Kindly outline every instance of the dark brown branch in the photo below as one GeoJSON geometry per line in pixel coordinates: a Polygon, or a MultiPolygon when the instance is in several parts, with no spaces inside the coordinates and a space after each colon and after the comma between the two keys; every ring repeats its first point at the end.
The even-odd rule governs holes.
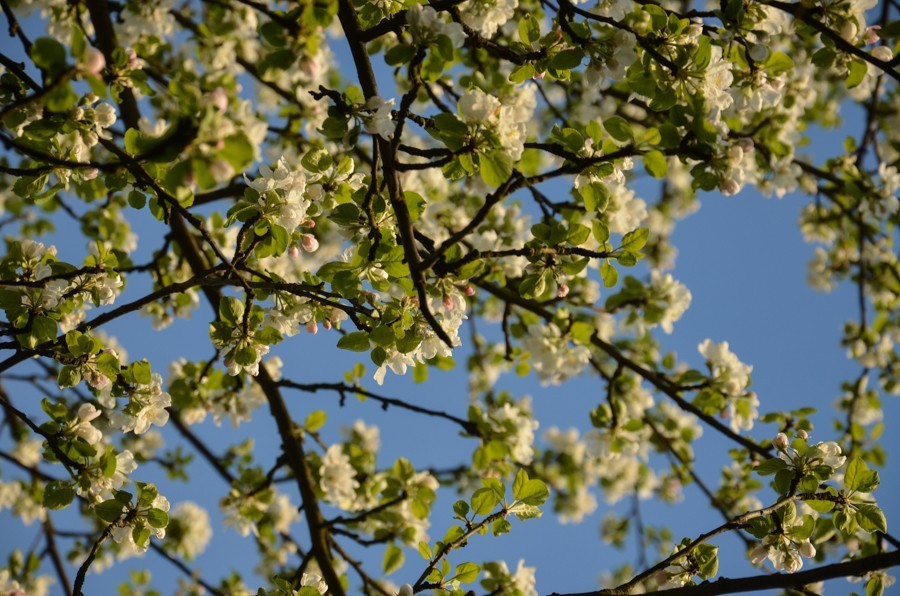
{"type": "MultiPolygon", "coordinates": [[[[791,574],[780,573],[769,575],[750,576],[739,578],[721,578],[714,582],[705,582],[695,586],[689,586],[667,590],[660,592],[668,596],[712,596],[727,594],[791,588],[795,588],[835,578],[852,577],[862,577],[868,573],[900,565],[900,551],[893,551],[820,567],[791,574]]],[[[623,596],[631,593],[617,589],[608,589],[588,592],[561,594],[555,593],[551,596],[623,596]]]]}
{"type": "Polygon", "coordinates": [[[478,428],[471,422],[444,412],[421,407],[395,398],[391,398],[378,395],[359,387],[342,383],[320,383],[304,384],[286,380],[282,380],[277,383],[282,386],[312,393],[322,390],[334,391],[340,394],[342,399],[349,393],[362,395],[382,404],[382,408],[386,410],[391,406],[438,418],[449,420],[459,425],[468,435],[479,436],[478,428]]]}

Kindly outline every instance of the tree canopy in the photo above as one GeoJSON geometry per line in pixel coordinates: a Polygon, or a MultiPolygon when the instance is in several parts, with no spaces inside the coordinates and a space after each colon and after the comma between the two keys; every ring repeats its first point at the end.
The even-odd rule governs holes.
{"type": "MultiPolygon", "coordinates": [[[[816,595],[828,578],[856,578],[867,595],[879,595],[894,582],[886,570],[900,563],[900,542],[888,532],[878,471],[898,445],[886,429],[882,401],[900,395],[900,266],[895,245],[900,214],[900,71],[892,50],[900,37],[895,0],[725,0],[710,6],[675,0],[369,0],[0,0],[8,29],[0,54],[0,221],[5,243],[0,266],[0,515],[38,528],[38,538],[16,543],[0,574],[0,594],[106,593],[100,571],[137,556],[156,572],[177,576],[180,594],[501,594],[533,596],[541,573],[541,544],[525,562],[508,561],[501,536],[553,520],[581,524],[605,502],[601,540],[640,553],[636,559],[587,570],[584,594],[630,594],[661,590],[693,596],[775,588],[816,595]],[[677,354],[670,346],[693,295],[677,277],[674,229],[701,204],[751,189],[804,204],[798,227],[813,248],[808,280],[815,290],[853,287],[855,308],[834,340],[854,363],[854,373],[828,397],[809,396],[798,410],[751,387],[752,365],[712,329],[692,354],[677,354]],[[541,424],[533,399],[504,381],[516,377],[549,387],[590,382],[572,430],[541,424]],[[440,441],[411,440],[387,458],[373,411],[458,433],[448,468],[433,465],[440,441]],[[685,537],[641,520],[640,507],[664,507],[676,516],[689,489],[708,512],[685,537]],[[201,564],[212,534],[243,536],[255,572],[238,572],[233,561],[201,564]],[[451,374],[466,375],[468,390],[438,402],[428,392],[451,374]],[[726,447],[728,464],[712,473],[703,466],[711,439],[726,447]],[[723,558],[746,560],[744,576],[723,578],[718,569],[723,558]],[[350,362],[336,378],[318,378],[317,362],[350,362]],[[813,423],[814,411],[832,409],[832,424],[813,423]],[[158,358],[128,358],[162,342],[158,358]],[[820,130],[844,142],[813,146],[820,130]],[[411,377],[418,389],[396,392],[402,376],[411,377]],[[611,506],[633,498],[632,511],[611,506]]],[[[151,574],[132,573],[123,593],[150,591],[151,574]]]]}

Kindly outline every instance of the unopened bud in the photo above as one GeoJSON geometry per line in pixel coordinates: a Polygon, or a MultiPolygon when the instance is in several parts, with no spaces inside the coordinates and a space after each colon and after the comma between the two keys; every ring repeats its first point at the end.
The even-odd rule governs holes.
{"type": "Polygon", "coordinates": [[[808,435],[807,431],[801,429],[797,431],[796,436],[801,439],[804,440],[808,439],[808,435]]]}
{"type": "Polygon", "coordinates": [[[465,287],[464,291],[466,295],[466,296],[471,297],[475,295],[475,290],[473,286],[467,284],[465,287]]]}
{"type": "Polygon", "coordinates": [[[293,258],[297,258],[300,254],[300,249],[297,245],[293,245],[289,248],[288,252],[289,256],[293,258]]]}
{"type": "Polygon", "coordinates": [[[85,169],[82,173],[82,180],[92,180],[98,177],[99,173],[98,169],[93,167],[85,169]]]}
{"type": "Polygon", "coordinates": [[[870,53],[872,57],[873,57],[884,62],[890,62],[893,58],[893,53],[890,47],[885,45],[880,45],[873,48],[870,53]]]}
{"type": "Polygon", "coordinates": [[[128,65],[129,69],[137,69],[141,67],[141,61],[133,48],[127,48],[126,53],[128,60],[128,65]]]}
{"type": "Polygon", "coordinates": [[[102,71],[106,64],[105,58],[102,52],[94,48],[92,48],[87,51],[85,58],[84,68],[86,73],[91,75],[98,76],[102,71]]]}
{"type": "Polygon", "coordinates": [[[848,41],[852,41],[858,32],[858,28],[855,22],[851,20],[844,20],[841,26],[840,31],[840,35],[844,40],[848,41]]]}
{"type": "Polygon", "coordinates": [[[455,306],[453,299],[449,296],[445,296],[443,299],[443,306],[445,310],[449,311],[454,310],[455,306]]]}
{"type": "Polygon", "coordinates": [[[409,584],[405,584],[398,590],[398,596],[413,596],[414,592],[412,586],[409,584]]]}
{"type": "Polygon", "coordinates": [[[224,112],[228,107],[229,100],[226,92],[222,87],[218,87],[209,94],[208,99],[209,103],[219,112],[224,112]]]}
{"type": "Polygon", "coordinates": [[[866,29],[863,35],[863,39],[866,44],[873,44],[877,42],[880,38],[877,31],[881,29],[881,27],[877,25],[873,25],[866,28],[866,29]]]}
{"type": "Polygon", "coordinates": [[[318,326],[315,320],[312,320],[306,324],[306,329],[309,333],[314,335],[317,334],[318,330],[318,326]]]}
{"type": "Polygon", "coordinates": [[[316,251],[320,245],[314,235],[308,234],[304,234],[301,239],[301,243],[304,250],[311,253],[316,251]]]}
{"type": "Polygon", "coordinates": [[[564,298],[568,295],[570,291],[570,287],[565,283],[560,283],[558,286],[557,294],[559,298],[564,298]]]}
{"type": "Polygon", "coordinates": [[[814,546],[810,541],[806,541],[801,543],[798,550],[801,555],[806,558],[813,558],[816,554],[816,550],[814,546]]]}
{"type": "Polygon", "coordinates": [[[332,328],[332,324],[330,320],[327,319],[323,321],[323,326],[325,329],[326,330],[331,330],[332,328]]]}
{"type": "Polygon", "coordinates": [[[789,444],[789,439],[785,433],[778,433],[774,439],[773,444],[775,448],[781,451],[785,450],[789,444]]]}

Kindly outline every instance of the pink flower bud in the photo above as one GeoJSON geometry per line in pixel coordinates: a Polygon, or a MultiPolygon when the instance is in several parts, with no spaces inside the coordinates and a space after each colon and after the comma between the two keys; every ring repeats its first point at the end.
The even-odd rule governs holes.
{"type": "Polygon", "coordinates": [[[450,311],[454,310],[455,306],[454,302],[450,296],[445,296],[443,299],[443,306],[445,310],[450,311]]]}
{"type": "Polygon", "coordinates": [[[301,239],[301,243],[304,250],[311,253],[316,251],[319,246],[317,239],[311,234],[304,234],[301,239]]]}
{"type": "Polygon", "coordinates": [[[300,225],[307,227],[312,229],[316,227],[316,222],[312,219],[308,219],[300,225]]]}
{"type": "Polygon", "coordinates": [[[570,291],[570,287],[565,283],[559,283],[557,294],[559,298],[564,298],[568,295],[570,291]]]}
{"type": "Polygon", "coordinates": [[[785,433],[778,433],[773,441],[773,446],[780,451],[784,451],[788,447],[789,443],[789,439],[785,433]]]}
{"type": "Polygon", "coordinates": [[[314,335],[317,334],[318,330],[318,326],[315,320],[312,320],[306,324],[306,329],[309,333],[314,335]]]}
{"type": "Polygon", "coordinates": [[[98,76],[106,65],[105,58],[102,52],[94,48],[92,48],[87,51],[85,58],[84,68],[86,73],[91,75],[98,76]]]}
{"type": "Polygon", "coordinates": [[[327,330],[331,330],[332,328],[332,324],[330,320],[327,319],[323,321],[323,327],[327,330]]]}
{"type": "Polygon", "coordinates": [[[293,245],[289,248],[288,252],[289,256],[293,258],[297,258],[300,254],[300,250],[298,246],[297,245],[293,245]]]}
{"type": "Polygon", "coordinates": [[[93,388],[97,390],[101,390],[110,385],[111,383],[110,379],[105,375],[101,373],[95,373],[86,375],[86,380],[89,385],[93,388]]]}
{"type": "Polygon", "coordinates": [[[133,70],[142,67],[141,61],[133,48],[129,48],[125,51],[128,58],[128,68],[133,70]]]}
{"type": "Polygon", "coordinates": [[[863,35],[863,40],[868,44],[873,44],[877,42],[880,38],[877,31],[882,28],[878,25],[874,25],[866,28],[866,29],[863,35]]]}
{"type": "Polygon", "coordinates": [[[797,431],[796,436],[801,439],[805,440],[808,439],[808,435],[807,431],[801,429],[797,431]]]}
{"type": "Polygon", "coordinates": [[[467,284],[465,287],[464,291],[467,296],[470,297],[474,296],[476,292],[473,286],[467,284]]]}
{"type": "Polygon", "coordinates": [[[208,96],[209,103],[219,112],[223,112],[228,109],[229,100],[226,91],[221,87],[216,87],[208,96]]]}
{"type": "Polygon", "coordinates": [[[97,178],[99,174],[99,170],[96,168],[86,168],[82,173],[82,180],[92,180],[97,178]]]}

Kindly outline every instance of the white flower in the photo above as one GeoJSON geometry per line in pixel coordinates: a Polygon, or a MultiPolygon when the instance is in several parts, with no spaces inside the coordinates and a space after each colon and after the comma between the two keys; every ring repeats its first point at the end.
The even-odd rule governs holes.
{"type": "Polygon", "coordinates": [[[302,573],[300,586],[307,586],[316,588],[320,594],[326,594],[328,589],[327,584],[321,576],[314,574],[302,573]]]}
{"type": "Polygon", "coordinates": [[[659,317],[658,323],[667,334],[673,333],[673,322],[678,321],[691,304],[692,296],[688,288],[673,278],[671,274],[662,275],[655,269],[651,274],[651,282],[648,291],[648,300],[652,300],[662,311],[659,317]]]}
{"type": "Polygon", "coordinates": [[[204,551],[212,536],[212,530],[209,516],[206,510],[195,503],[190,501],[185,501],[177,505],[170,515],[166,538],[167,542],[175,552],[189,561],[193,560],[204,551]]]}
{"type": "Polygon", "coordinates": [[[737,396],[743,393],[749,382],[749,376],[753,367],[740,362],[737,358],[729,349],[728,342],[714,343],[709,339],[707,339],[699,345],[698,350],[705,358],[712,374],[711,384],[713,388],[728,396],[737,396]]]}
{"type": "Polygon", "coordinates": [[[97,443],[102,439],[103,435],[101,431],[92,425],[92,421],[100,416],[101,412],[93,404],[85,403],[80,406],[77,415],[78,420],[74,425],[70,427],[70,431],[77,436],[85,440],[88,444],[93,445],[97,443]]]}
{"type": "Polygon", "coordinates": [[[349,457],[343,453],[341,444],[334,444],[329,447],[322,460],[322,464],[319,471],[321,488],[325,493],[328,501],[344,509],[351,509],[356,496],[356,490],[359,486],[354,468],[351,466],[349,457]]]}
{"type": "Polygon", "coordinates": [[[571,344],[568,338],[564,337],[558,327],[551,323],[546,325],[534,324],[528,326],[527,333],[521,340],[522,348],[530,353],[532,365],[540,380],[543,385],[556,385],[573,376],[580,374],[590,359],[590,352],[586,346],[571,344]]]}
{"type": "Polygon", "coordinates": [[[369,116],[363,116],[364,127],[366,131],[374,135],[378,135],[386,139],[392,138],[394,130],[394,124],[391,115],[396,100],[392,99],[386,101],[379,96],[373,96],[367,101],[366,108],[372,112],[369,116]]]}
{"type": "Polygon", "coordinates": [[[426,46],[437,40],[438,36],[445,35],[450,39],[454,47],[461,47],[465,39],[465,34],[461,25],[453,22],[448,23],[440,18],[434,8],[420,4],[415,4],[407,10],[407,23],[411,34],[420,45],[426,46]]]}
{"type": "Polygon", "coordinates": [[[820,442],[812,448],[816,450],[812,453],[807,453],[807,457],[813,459],[817,459],[824,465],[836,469],[844,465],[846,460],[846,456],[841,455],[842,451],[840,446],[835,442],[820,442]]]}
{"type": "Polygon", "coordinates": [[[472,28],[479,31],[485,38],[491,38],[501,26],[514,16],[515,9],[518,5],[517,0],[468,0],[459,5],[459,8],[463,23],[472,28]]]}
{"type": "Polygon", "coordinates": [[[126,432],[131,431],[138,435],[147,432],[152,424],[160,427],[165,425],[169,418],[169,412],[165,409],[171,406],[171,396],[166,392],[161,391],[162,379],[161,375],[154,373],[151,378],[151,383],[147,385],[137,385],[132,396],[132,407],[136,406],[140,408],[137,412],[131,415],[121,428],[126,432]]]}
{"type": "Polygon", "coordinates": [[[458,104],[459,111],[465,121],[476,125],[483,124],[488,120],[495,117],[499,114],[501,103],[499,99],[485,92],[478,88],[473,88],[466,91],[460,98],[458,104]]]}

